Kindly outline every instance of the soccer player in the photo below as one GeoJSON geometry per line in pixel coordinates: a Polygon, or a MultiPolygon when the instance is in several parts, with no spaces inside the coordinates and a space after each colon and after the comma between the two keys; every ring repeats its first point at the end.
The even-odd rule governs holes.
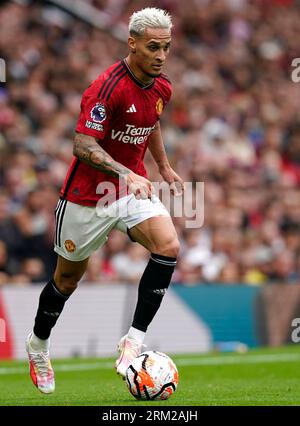
{"type": "Polygon", "coordinates": [[[149,149],[164,180],[170,184],[177,184],[183,191],[183,181],[170,166],[163,144],[160,127],[160,116],[171,96],[171,85],[167,77],[161,72],[170,49],[172,24],[170,15],[163,10],[155,8],[145,8],[133,14],[130,19],[128,44],[129,52],[127,57],[113,65],[99,76],[84,92],[74,140],[74,156],[61,191],[56,211],[56,225],[55,250],[58,255],[57,266],[53,277],[42,290],[33,330],[26,339],[26,347],[30,364],[30,373],[33,382],[42,393],[52,393],[55,388],[54,374],[49,358],[49,336],[68,299],[76,288],[87,267],[89,256],[104,244],[111,229],[116,228],[127,233],[132,240],[144,246],[150,252],[150,258],[139,284],[137,302],[132,324],[127,334],[118,343],[119,356],[115,364],[116,372],[124,377],[130,362],[141,352],[146,331],[160,306],[163,297],[169,285],[176,263],[179,247],[177,235],[169,213],[154,193],[153,187],[147,176],[143,162],[145,151],[149,149]],[[108,194],[104,192],[103,188],[108,188],[108,194]]]}

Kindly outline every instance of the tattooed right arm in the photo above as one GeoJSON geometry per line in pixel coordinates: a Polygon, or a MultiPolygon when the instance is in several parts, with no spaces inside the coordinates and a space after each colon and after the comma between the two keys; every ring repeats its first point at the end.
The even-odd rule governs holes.
{"type": "Polygon", "coordinates": [[[122,177],[125,181],[130,191],[134,194],[136,198],[150,198],[154,192],[154,188],[149,180],[135,173],[120,163],[114,160],[97,142],[96,138],[80,133],[76,133],[74,143],[73,154],[80,160],[94,168],[115,177],[122,177]]]}
{"type": "Polygon", "coordinates": [[[81,133],[76,133],[74,140],[73,155],[77,157],[80,160],[94,168],[115,177],[123,176],[124,177],[132,172],[131,170],[124,166],[120,163],[116,161],[98,144],[95,138],[81,133]]]}

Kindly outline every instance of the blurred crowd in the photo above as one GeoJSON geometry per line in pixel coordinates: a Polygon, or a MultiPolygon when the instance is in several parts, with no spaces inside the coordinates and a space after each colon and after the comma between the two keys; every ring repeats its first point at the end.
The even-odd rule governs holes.
{"type": "MultiPolygon", "coordinates": [[[[171,52],[165,70],[173,84],[174,94],[161,119],[165,145],[172,166],[186,182],[202,182],[205,188],[204,223],[201,228],[186,228],[186,217],[175,217],[174,221],[181,243],[181,251],[173,282],[194,285],[198,283],[228,283],[255,285],[274,283],[300,283],[300,84],[292,81],[292,60],[300,56],[299,34],[300,2],[289,0],[188,0],[188,7],[183,7],[179,0],[155,0],[155,6],[165,8],[172,13],[174,26],[171,52]]],[[[46,280],[52,275],[56,260],[53,250],[54,214],[59,191],[72,157],[72,142],[82,93],[95,77],[113,63],[126,56],[126,24],[131,13],[154,2],[121,0],[91,0],[85,3],[101,12],[106,18],[106,26],[124,28],[124,42],[117,40],[107,31],[101,31],[47,3],[25,1],[5,2],[0,9],[0,57],[7,61],[7,83],[0,86],[0,283],[36,283],[46,280]]],[[[129,241],[126,235],[113,229],[106,245],[91,257],[84,281],[99,283],[123,281],[137,284],[148,261],[148,255],[145,249],[129,241]]],[[[147,154],[146,165],[152,181],[160,181],[154,161],[147,154]]]]}

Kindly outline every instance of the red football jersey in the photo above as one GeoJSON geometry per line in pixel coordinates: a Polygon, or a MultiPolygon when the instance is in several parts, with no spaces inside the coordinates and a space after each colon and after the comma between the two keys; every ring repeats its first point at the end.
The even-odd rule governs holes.
{"type": "MultiPolygon", "coordinates": [[[[95,137],[102,148],[115,160],[119,162],[137,174],[147,177],[143,160],[150,136],[166,104],[170,99],[172,91],[170,82],[164,74],[155,78],[151,84],[145,85],[135,78],[124,59],[109,68],[94,81],[83,94],[80,114],[76,128],[77,132],[95,137]]],[[[98,184],[107,181],[113,183],[119,199],[118,185],[119,179],[103,173],[74,157],[70,166],[60,194],[62,198],[81,205],[94,206],[101,197],[96,191],[98,184]]]]}

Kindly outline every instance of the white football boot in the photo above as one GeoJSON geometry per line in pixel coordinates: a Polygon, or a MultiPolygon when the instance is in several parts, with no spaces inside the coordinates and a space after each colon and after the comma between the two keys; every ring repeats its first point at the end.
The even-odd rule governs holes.
{"type": "Polygon", "coordinates": [[[120,354],[119,358],[115,361],[115,368],[118,374],[125,380],[126,376],[126,371],[129,366],[134,359],[141,354],[142,350],[145,345],[134,339],[128,338],[126,334],[120,340],[117,349],[120,354]]]}
{"type": "Polygon", "coordinates": [[[30,345],[30,341],[32,334],[31,332],[26,339],[26,350],[28,355],[30,368],[30,375],[33,383],[42,393],[47,394],[53,393],[55,389],[54,371],[53,371],[49,357],[49,351],[45,351],[37,352],[32,349],[30,345]]]}

